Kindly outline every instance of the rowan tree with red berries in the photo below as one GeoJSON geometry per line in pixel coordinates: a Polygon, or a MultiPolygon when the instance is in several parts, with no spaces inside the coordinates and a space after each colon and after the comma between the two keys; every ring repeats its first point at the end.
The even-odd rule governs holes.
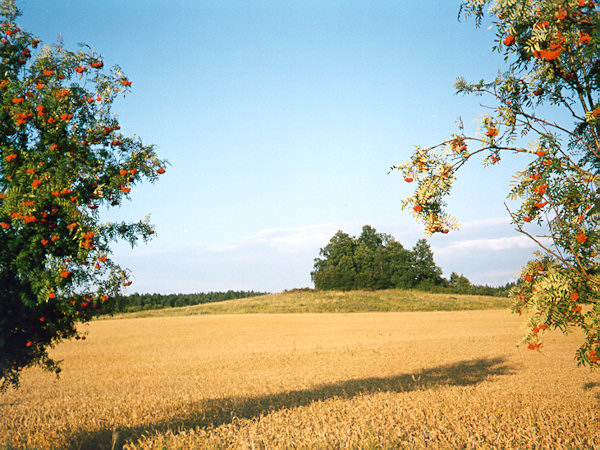
{"type": "Polygon", "coordinates": [[[127,93],[132,83],[117,66],[107,72],[102,58],[87,47],[73,53],[59,45],[43,46],[39,40],[19,27],[15,21],[20,14],[13,0],[2,0],[0,5],[0,99],[0,391],[18,385],[20,372],[26,367],[39,365],[58,373],[61,368],[49,357],[48,349],[63,339],[80,336],[77,325],[111,309],[111,298],[130,282],[128,272],[111,259],[111,243],[123,239],[133,244],[139,239],[148,240],[154,231],[147,219],[134,223],[101,223],[99,213],[103,208],[120,206],[129,195],[132,187],[144,180],[155,181],[164,170],[165,163],[156,156],[154,147],[122,134],[117,119],[111,112],[111,105],[118,95],[127,93]]]}
{"type": "Polygon", "coordinates": [[[402,203],[425,225],[428,233],[447,232],[457,228],[456,220],[445,212],[444,198],[449,194],[457,172],[464,165],[477,157],[483,157],[484,165],[499,164],[503,154],[512,153],[522,157],[523,167],[514,175],[514,184],[509,193],[510,205],[507,209],[516,230],[532,239],[539,247],[536,257],[523,268],[518,284],[512,292],[515,313],[528,315],[528,331],[523,341],[531,349],[540,349],[544,330],[557,329],[563,332],[580,328],[585,338],[575,356],[578,364],[600,367],[600,270],[598,255],[600,247],[600,30],[600,13],[594,0],[476,0],[463,2],[461,15],[474,17],[478,26],[488,17],[497,33],[494,49],[503,55],[509,67],[492,82],[469,83],[463,79],[456,80],[456,88],[459,93],[487,96],[493,103],[482,117],[477,134],[467,135],[460,120],[458,132],[442,143],[428,148],[418,147],[410,160],[393,168],[402,172],[407,182],[417,182],[416,191],[402,203]]]}

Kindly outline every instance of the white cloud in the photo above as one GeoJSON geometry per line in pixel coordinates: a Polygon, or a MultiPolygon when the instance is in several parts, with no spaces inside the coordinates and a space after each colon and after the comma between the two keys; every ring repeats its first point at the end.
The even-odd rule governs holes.
{"type": "Polygon", "coordinates": [[[513,237],[508,237],[481,239],[460,240],[452,243],[447,246],[435,249],[435,253],[444,254],[459,252],[490,251],[499,251],[520,248],[532,248],[538,245],[526,236],[515,236],[513,237]]]}
{"type": "Polygon", "coordinates": [[[208,251],[217,253],[233,251],[239,249],[240,247],[239,243],[228,243],[230,244],[216,245],[215,245],[207,247],[208,251]]]}
{"type": "Polygon", "coordinates": [[[471,221],[466,222],[461,224],[461,228],[484,228],[493,226],[497,226],[506,225],[510,224],[510,217],[497,217],[495,218],[489,218],[471,221]]]}
{"type": "Polygon", "coordinates": [[[242,239],[235,244],[238,248],[242,246],[253,245],[260,245],[273,247],[280,251],[287,252],[295,252],[317,248],[325,244],[340,227],[335,224],[321,224],[299,227],[277,228],[262,229],[255,234],[242,239]]]}
{"type": "Polygon", "coordinates": [[[502,283],[516,280],[519,276],[520,270],[490,270],[478,272],[474,272],[471,274],[473,278],[479,280],[484,280],[480,283],[491,284],[502,284],[502,283]]]}
{"type": "Polygon", "coordinates": [[[250,251],[263,251],[269,249],[285,253],[317,250],[325,245],[338,229],[345,230],[348,224],[340,224],[331,223],[294,227],[269,228],[260,230],[255,233],[232,241],[212,244],[189,241],[164,241],[156,240],[147,245],[141,245],[132,250],[129,246],[124,244],[116,245],[114,249],[116,254],[127,256],[134,254],[138,257],[149,257],[172,256],[189,257],[195,255],[201,255],[205,257],[216,254],[229,254],[250,251]]]}
{"type": "MultiPolygon", "coordinates": [[[[340,229],[352,236],[359,236],[365,223],[345,222],[337,222],[293,227],[275,227],[262,229],[253,234],[225,243],[206,246],[201,247],[208,252],[221,253],[243,250],[260,247],[269,248],[286,253],[296,253],[304,251],[314,251],[326,245],[333,235],[340,229]]],[[[396,237],[405,235],[410,236],[410,240],[415,241],[423,234],[422,227],[412,222],[393,222],[379,223],[373,222],[369,224],[379,232],[389,233],[396,237]]]]}

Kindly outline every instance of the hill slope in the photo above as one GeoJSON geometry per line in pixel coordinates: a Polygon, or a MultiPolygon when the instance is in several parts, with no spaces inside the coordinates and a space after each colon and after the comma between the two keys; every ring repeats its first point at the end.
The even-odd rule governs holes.
{"type": "Polygon", "coordinates": [[[280,293],[184,307],[142,311],[132,313],[115,315],[115,318],[174,316],[210,314],[293,313],[335,313],[368,312],[447,311],[497,309],[510,308],[511,300],[501,297],[429,293],[415,290],[343,291],[294,290],[280,293]]]}

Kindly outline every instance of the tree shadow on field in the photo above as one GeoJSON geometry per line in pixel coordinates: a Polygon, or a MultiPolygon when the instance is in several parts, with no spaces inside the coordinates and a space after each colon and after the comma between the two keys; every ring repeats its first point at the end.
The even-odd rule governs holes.
{"type": "MultiPolygon", "coordinates": [[[[475,385],[492,377],[513,374],[515,369],[505,364],[505,358],[498,357],[458,362],[416,372],[387,377],[374,377],[349,380],[336,383],[320,385],[313,388],[286,392],[258,397],[234,397],[218,399],[209,399],[185,405],[185,414],[177,415],[167,421],[162,421],[129,428],[118,428],[118,441],[113,448],[121,448],[125,442],[134,442],[143,436],[150,436],[170,430],[174,433],[195,428],[214,427],[231,422],[235,419],[250,419],[283,409],[305,406],[315,402],[336,398],[349,399],[362,394],[382,392],[394,392],[398,393],[439,388],[445,386],[466,386],[475,385]]],[[[80,432],[73,435],[69,447],[73,449],[102,448],[110,449],[114,431],[110,429],[103,429],[95,432],[80,432]]]]}
{"type": "MultiPolygon", "coordinates": [[[[600,388],[600,385],[600,383],[596,382],[588,382],[583,385],[584,390],[593,390],[596,388],[600,388]]],[[[595,398],[600,401],[600,389],[599,389],[597,393],[595,394],[595,398]]]]}

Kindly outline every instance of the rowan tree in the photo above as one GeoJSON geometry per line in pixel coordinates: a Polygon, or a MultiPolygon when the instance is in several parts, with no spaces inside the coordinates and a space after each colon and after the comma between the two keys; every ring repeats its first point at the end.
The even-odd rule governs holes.
{"type": "Polygon", "coordinates": [[[508,196],[511,201],[507,209],[516,230],[532,239],[539,247],[536,257],[523,268],[517,285],[512,292],[514,313],[528,313],[528,331],[524,339],[529,349],[540,349],[545,329],[557,329],[565,332],[577,328],[582,329],[585,339],[575,355],[578,364],[600,367],[600,269],[598,255],[600,243],[600,205],[598,201],[600,173],[600,14],[594,0],[476,0],[463,2],[461,15],[474,17],[478,26],[487,19],[496,30],[496,44],[493,49],[503,55],[508,68],[491,82],[468,83],[464,78],[456,81],[456,92],[486,96],[492,103],[481,118],[477,134],[466,134],[459,120],[457,133],[438,145],[417,148],[409,161],[391,168],[402,171],[407,182],[416,182],[416,191],[402,203],[424,224],[428,233],[445,233],[457,228],[456,220],[445,212],[444,198],[449,194],[457,171],[473,158],[482,156],[484,165],[499,164],[504,153],[513,153],[522,158],[522,169],[517,172],[508,196]]]}
{"type": "Polygon", "coordinates": [[[36,364],[58,373],[59,365],[48,356],[48,349],[64,338],[81,337],[76,325],[111,309],[112,299],[124,285],[130,285],[129,274],[110,258],[111,244],[121,238],[133,244],[139,239],[147,240],[154,232],[147,219],[134,223],[101,223],[99,212],[106,207],[118,207],[129,197],[132,187],[145,179],[153,182],[164,170],[165,162],[157,158],[154,148],[121,133],[117,118],[111,112],[111,105],[118,95],[127,93],[132,83],[118,66],[106,71],[102,58],[86,45],[74,53],[59,45],[42,46],[41,41],[18,26],[16,20],[20,13],[12,0],[3,0],[0,4],[0,106],[0,392],[12,385],[17,386],[22,369],[36,364]]]}

